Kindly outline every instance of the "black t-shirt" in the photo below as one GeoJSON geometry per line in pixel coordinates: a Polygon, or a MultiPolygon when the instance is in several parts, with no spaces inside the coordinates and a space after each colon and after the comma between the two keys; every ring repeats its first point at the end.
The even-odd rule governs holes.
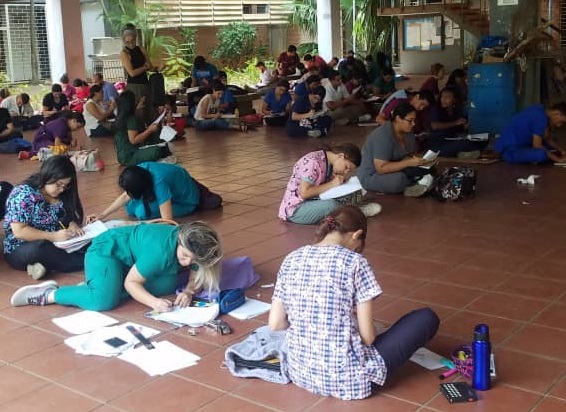
{"type": "Polygon", "coordinates": [[[0,108],[0,133],[6,130],[8,124],[13,122],[12,121],[9,111],[7,110],[9,109],[4,108],[0,108]]]}
{"type": "Polygon", "coordinates": [[[47,107],[49,111],[53,110],[54,108],[58,110],[58,111],[62,110],[62,108],[69,105],[69,103],[67,98],[63,93],[61,96],[59,102],[55,102],[54,98],[53,93],[48,93],[44,98],[42,104],[43,106],[47,107]]]}

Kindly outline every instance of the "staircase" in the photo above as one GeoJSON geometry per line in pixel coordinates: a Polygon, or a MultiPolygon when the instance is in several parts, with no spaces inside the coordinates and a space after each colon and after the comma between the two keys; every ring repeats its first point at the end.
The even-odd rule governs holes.
{"type": "Polygon", "coordinates": [[[489,34],[489,19],[488,0],[382,0],[379,14],[385,16],[412,16],[424,14],[442,14],[453,21],[465,30],[479,37],[489,34]]]}

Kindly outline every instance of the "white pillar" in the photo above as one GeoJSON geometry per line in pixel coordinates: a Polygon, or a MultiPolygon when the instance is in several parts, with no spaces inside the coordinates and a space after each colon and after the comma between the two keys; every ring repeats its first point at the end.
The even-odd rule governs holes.
{"type": "Polygon", "coordinates": [[[341,57],[342,55],[341,44],[341,23],[340,0],[317,0],[317,35],[319,55],[328,61],[334,56],[341,57]]]}
{"type": "Polygon", "coordinates": [[[48,46],[50,65],[50,69],[52,82],[58,82],[60,77],[66,72],[66,63],[64,41],[62,16],[61,7],[61,0],[47,0],[45,8],[48,46]]]}

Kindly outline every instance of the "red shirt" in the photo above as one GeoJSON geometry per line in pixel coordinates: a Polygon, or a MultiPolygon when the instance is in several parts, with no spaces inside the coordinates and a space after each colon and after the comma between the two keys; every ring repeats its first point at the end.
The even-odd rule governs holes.
{"type": "Polygon", "coordinates": [[[279,75],[284,76],[294,75],[295,73],[296,67],[300,61],[297,53],[290,55],[286,52],[282,52],[279,56],[277,61],[278,63],[279,75]]]}

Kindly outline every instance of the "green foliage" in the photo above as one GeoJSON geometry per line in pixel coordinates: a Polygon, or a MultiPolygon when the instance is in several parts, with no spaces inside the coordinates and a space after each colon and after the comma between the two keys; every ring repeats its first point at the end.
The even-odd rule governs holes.
{"type": "MultiPolygon", "coordinates": [[[[241,69],[234,69],[229,67],[225,67],[224,70],[227,74],[229,84],[234,84],[243,87],[246,85],[253,85],[258,83],[259,79],[259,71],[255,66],[259,60],[255,58],[247,61],[245,66],[241,69]]],[[[267,67],[274,68],[276,64],[272,61],[263,60],[267,67]]]]}
{"type": "Polygon", "coordinates": [[[318,53],[318,44],[314,42],[310,42],[312,43],[303,43],[298,46],[297,47],[297,54],[302,57],[306,54],[317,55],[318,53]]]}
{"type": "Polygon", "coordinates": [[[179,78],[186,77],[192,68],[192,62],[195,56],[195,33],[194,29],[187,27],[179,27],[178,30],[182,37],[181,41],[174,39],[164,44],[164,48],[166,56],[165,61],[165,67],[164,74],[167,76],[177,77],[179,78]]]}
{"type": "Polygon", "coordinates": [[[317,0],[294,0],[285,7],[290,8],[289,21],[291,25],[298,27],[310,37],[317,37],[317,0]]]}
{"type": "Polygon", "coordinates": [[[255,56],[255,42],[257,35],[255,27],[247,22],[233,22],[223,27],[217,32],[218,43],[216,48],[212,52],[212,57],[223,65],[235,68],[239,68],[244,66],[247,60],[255,56]]]}
{"type": "Polygon", "coordinates": [[[0,72],[0,89],[3,88],[8,87],[10,80],[8,76],[5,72],[0,72]]]}
{"type": "Polygon", "coordinates": [[[157,28],[162,14],[166,11],[166,7],[162,4],[152,4],[144,8],[136,6],[136,0],[99,0],[103,10],[103,17],[110,26],[116,35],[120,34],[123,27],[127,24],[133,24],[141,33],[141,44],[147,51],[150,58],[154,58],[164,49],[167,44],[174,40],[169,36],[165,36],[157,35],[157,28]]]}

